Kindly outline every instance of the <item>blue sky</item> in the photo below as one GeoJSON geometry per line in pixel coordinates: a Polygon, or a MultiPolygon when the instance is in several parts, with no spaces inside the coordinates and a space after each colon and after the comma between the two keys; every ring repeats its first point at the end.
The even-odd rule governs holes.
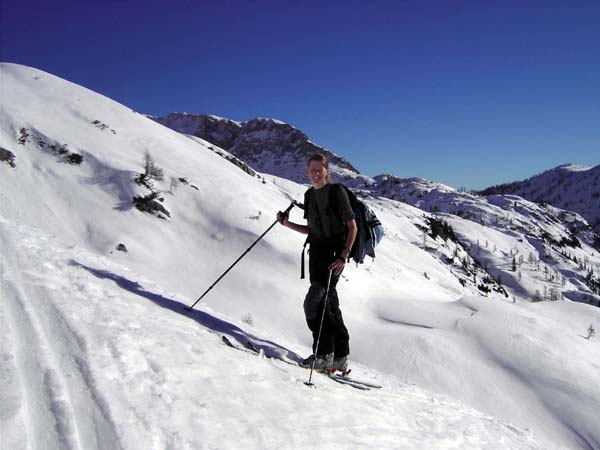
{"type": "Polygon", "coordinates": [[[300,128],[315,142],[349,159],[361,172],[371,175],[390,173],[404,177],[419,176],[456,187],[478,188],[528,177],[566,162],[600,165],[600,1],[322,1],[103,1],[58,1],[2,0],[0,8],[0,60],[33,66],[95,90],[143,113],[160,115],[175,111],[213,114],[237,120],[265,117],[277,118],[300,128]]]}

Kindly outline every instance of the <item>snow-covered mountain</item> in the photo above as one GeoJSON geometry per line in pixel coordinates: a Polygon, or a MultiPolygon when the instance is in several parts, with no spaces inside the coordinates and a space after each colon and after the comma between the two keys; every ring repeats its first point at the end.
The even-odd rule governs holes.
{"type": "MultiPolygon", "coordinates": [[[[277,225],[191,312],[186,310],[275,220],[275,212],[302,198],[306,186],[261,171],[201,138],[184,136],[98,94],[39,70],[12,64],[0,64],[0,163],[0,380],[2,444],[8,448],[133,449],[267,448],[600,449],[600,388],[597,383],[600,340],[587,332],[600,326],[599,298],[595,293],[600,254],[592,248],[585,230],[574,236],[562,213],[585,225],[578,215],[536,205],[518,197],[493,196],[483,200],[418,178],[396,191],[402,181],[388,175],[355,182],[369,187],[364,197],[383,223],[387,232],[374,262],[347,268],[339,285],[341,308],[350,331],[352,375],[384,385],[383,389],[363,392],[316,375],[316,390],[303,385],[309,373],[294,364],[309,353],[311,341],[301,308],[307,282],[299,279],[299,258],[303,237],[277,225]],[[226,336],[238,349],[222,344],[226,336]],[[390,197],[406,194],[405,202],[390,197]],[[249,342],[259,355],[246,349],[249,342]]],[[[300,210],[292,209],[292,220],[302,221],[300,210]]]]}
{"type": "Polygon", "coordinates": [[[594,167],[577,165],[568,163],[549,170],[525,180],[508,183],[490,187],[480,192],[483,195],[513,194],[537,203],[548,204],[566,210],[574,211],[582,215],[600,235],[600,164],[594,167]]]}
{"type": "Polygon", "coordinates": [[[152,119],[166,126],[182,133],[195,136],[207,141],[229,152],[261,172],[272,174],[298,182],[305,182],[306,176],[306,161],[310,155],[318,151],[326,154],[330,161],[333,171],[343,173],[358,174],[357,170],[345,159],[311,142],[305,134],[296,128],[288,124],[277,120],[260,118],[242,122],[235,121],[211,115],[205,115],[181,113],[172,113],[165,116],[152,119]]]}
{"type": "Polygon", "coordinates": [[[510,194],[540,204],[543,209],[547,203],[555,207],[552,212],[573,225],[571,231],[576,233],[583,232],[591,243],[600,249],[600,239],[592,236],[589,226],[595,229],[596,234],[600,234],[600,166],[590,167],[571,164],[564,165],[527,180],[489,188],[474,196],[435,182],[418,178],[403,179],[389,174],[380,175],[373,177],[361,174],[345,159],[312,143],[304,133],[288,124],[273,119],[257,119],[245,122],[238,122],[215,116],[180,113],[173,113],[166,116],[153,119],[181,133],[196,136],[227,150],[240,159],[261,172],[300,182],[306,182],[305,166],[308,156],[317,150],[325,153],[331,160],[333,178],[367,194],[390,198],[411,204],[427,211],[441,211],[482,217],[489,213],[487,196],[510,194]]]}

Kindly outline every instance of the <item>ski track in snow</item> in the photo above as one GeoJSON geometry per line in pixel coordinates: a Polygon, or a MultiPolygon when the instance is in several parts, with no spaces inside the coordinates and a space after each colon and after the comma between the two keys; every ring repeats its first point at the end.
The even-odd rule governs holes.
{"type": "Polygon", "coordinates": [[[22,424],[27,432],[11,438],[11,448],[45,448],[74,450],[94,448],[121,449],[107,403],[98,390],[90,371],[85,339],[79,335],[54,304],[44,285],[49,282],[43,277],[49,272],[53,272],[51,280],[58,279],[56,271],[61,265],[47,259],[49,255],[61,255],[62,251],[58,248],[42,250],[41,246],[46,245],[46,238],[39,237],[35,240],[22,236],[9,234],[2,230],[3,250],[12,245],[19,247],[4,254],[20,256],[10,259],[5,256],[2,263],[2,297],[4,330],[10,330],[7,337],[12,345],[3,351],[3,362],[11,361],[8,369],[11,374],[15,390],[11,390],[15,406],[12,420],[22,424]],[[39,272],[22,271],[23,267],[37,267],[39,272]]]}

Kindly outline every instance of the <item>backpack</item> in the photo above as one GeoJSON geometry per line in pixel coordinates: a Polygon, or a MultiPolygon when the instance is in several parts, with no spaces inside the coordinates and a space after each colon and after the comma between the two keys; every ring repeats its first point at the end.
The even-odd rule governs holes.
{"type": "MultiPolygon", "coordinates": [[[[345,190],[349,199],[351,207],[354,213],[354,217],[357,227],[357,235],[349,255],[358,265],[364,263],[365,256],[369,256],[375,259],[375,248],[384,236],[383,226],[372,210],[365,203],[358,199],[354,193],[344,185],[340,183],[338,184],[333,184],[329,192],[329,201],[330,209],[335,211],[337,207],[337,196],[333,195],[336,186],[345,190]]],[[[306,191],[304,202],[304,208],[308,208],[312,188],[306,191]]]]}

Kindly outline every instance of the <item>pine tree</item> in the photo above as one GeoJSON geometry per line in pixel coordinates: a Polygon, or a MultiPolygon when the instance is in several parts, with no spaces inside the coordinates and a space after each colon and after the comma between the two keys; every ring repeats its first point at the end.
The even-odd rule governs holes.
{"type": "Polygon", "coordinates": [[[149,152],[145,152],[145,166],[144,177],[146,180],[150,180],[154,179],[161,182],[164,178],[164,170],[155,165],[154,159],[149,152]]]}

